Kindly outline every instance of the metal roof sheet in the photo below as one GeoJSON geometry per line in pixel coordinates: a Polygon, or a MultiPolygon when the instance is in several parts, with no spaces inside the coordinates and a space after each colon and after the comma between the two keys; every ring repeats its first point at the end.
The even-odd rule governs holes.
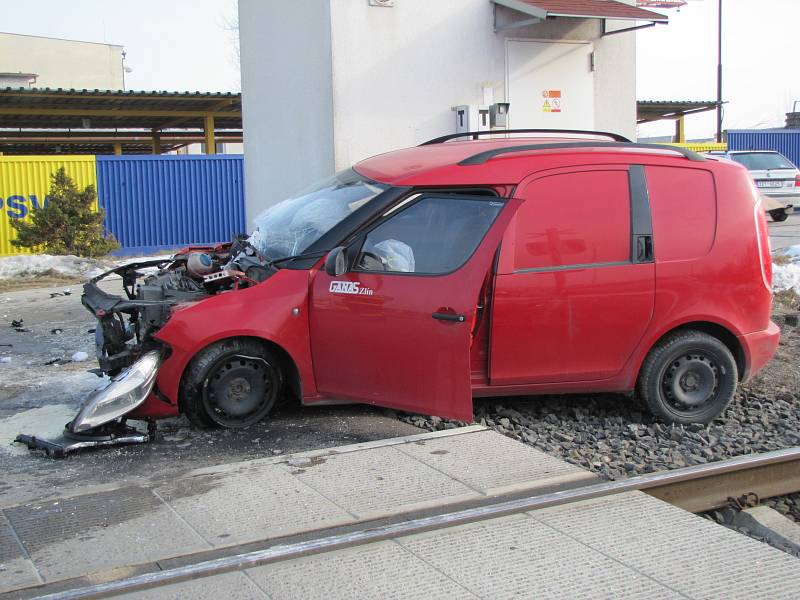
{"type": "Polygon", "coordinates": [[[205,116],[214,116],[216,129],[238,129],[242,128],[241,113],[241,94],[232,92],[182,92],[123,90],[27,88],[0,88],[0,127],[11,128],[52,128],[76,129],[85,128],[84,119],[89,119],[91,128],[129,128],[162,129],[175,127],[186,128],[202,128],[205,116]]]}
{"type": "Polygon", "coordinates": [[[667,16],[614,0],[520,0],[524,3],[540,9],[546,11],[548,17],[605,18],[627,20],[638,20],[658,22],[668,22],[667,16]]]}

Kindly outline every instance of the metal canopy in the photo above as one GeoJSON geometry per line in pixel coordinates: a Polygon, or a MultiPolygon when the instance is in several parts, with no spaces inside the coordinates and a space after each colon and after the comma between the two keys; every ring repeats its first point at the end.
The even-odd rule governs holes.
{"type": "Polygon", "coordinates": [[[614,0],[490,0],[495,6],[495,31],[501,31],[540,23],[546,19],[563,17],[574,18],[601,19],[603,23],[603,35],[608,35],[653,26],[658,23],[664,24],[668,22],[667,16],[614,0]],[[497,6],[502,6],[523,14],[526,18],[506,23],[498,23],[496,11],[497,6]],[[607,19],[618,20],[649,21],[648,24],[617,30],[607,31],[605,25],[607,19]]]}
{"type": "Polygon", "coordinates": [[[637,101],[637,123],[643,123],[661,120],[674,120],[686,115],[714,110],[717,108],[717,101],[661,101],[645,100],[643,101],[637,101]]]}
{"type": "Polygon", "coordinates": [[[148,147],[153,154],[171,150],[187,143],[168,140],[170,130],[179,130],[185,138],[206,143],[207,153],[216,153],[216,137],[231,133],[228,137],[241,141],[241,93],[172,92],[144,91],[5,88],[0,90],[0,153],[30,153],[34,146],[48,151],[85,152],[112,148],[116,154],[125,150],[142,153],[148,147]],[[116,135],[117,139],[108,139],[121,130],[128,130],[129,135],[116,135]],[[46,135],[37,140],[31,139],[46,129],[46,135]]]}
{"type": "MultiPolygon", "coordinates": [[[[18,129],[0,131],[0,152],[9,155],[44,155],[57,153],[70,154],[89,154],[93,155],[112,154],[118,149],[125,154],[153,154],[153,135],[150,131],[96,130],[45,130],[18,129]]],[[[158,134],[161,152],[171,152],[192,144],[205,143],[204,132],[191,130],[179,131],[163,131],[158,134]]],[[[215,134],[216,143],[240,143],[244,140],[240,130],[218,130],[215,134]]]]}

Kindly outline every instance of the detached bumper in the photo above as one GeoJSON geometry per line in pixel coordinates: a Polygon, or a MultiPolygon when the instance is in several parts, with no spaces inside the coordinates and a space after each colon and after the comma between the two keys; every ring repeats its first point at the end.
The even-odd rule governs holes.
{"type": "Polygon", "coordinates": [[[776,352],[780,338],[780,328],[774,322],[770,321],[768,327],[764,330],[744,335],[738,337],[741,343],[745,353],[745,369],[742,379],[743,383],[747,381],[759,372],[772,358],[776,352]]]}

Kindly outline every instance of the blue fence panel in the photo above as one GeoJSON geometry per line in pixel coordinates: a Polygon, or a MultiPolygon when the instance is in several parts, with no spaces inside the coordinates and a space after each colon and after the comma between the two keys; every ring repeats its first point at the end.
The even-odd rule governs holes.
{"type": "Polygon", "coordinates": [[[800,129],[765,129],[761,130],[731,130],[727,132],[729,150],[773,150],[779,152],[788,158],[796,165],[800,165],[800,129]]]}
{"type": "Polygon", "coordinates": [[[120,254],[145,254],[192,244],[207,244],[229,241],[233,235],[245,231],[245,214],[243,168],[243,157],[238,155],[159,156],[97,156],[97,177],[99,205],[106,210],[106,229],[118,239],[122,246],[120,254]]]}

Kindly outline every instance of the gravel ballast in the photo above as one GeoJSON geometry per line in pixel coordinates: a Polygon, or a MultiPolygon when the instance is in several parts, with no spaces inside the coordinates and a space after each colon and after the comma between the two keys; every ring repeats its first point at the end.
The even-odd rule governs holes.
{"type": "MultiPolygon", "coordinates": [[[[760,374],[746,385],[742,385],[724,415],[707,426],[699,424],[676,426],[657,422],[647,413],[642,402],[631,396],[612,394],[476,399],[474,403],[475,422],[491,427],[501,433],[612,480],[658,471],[717,461],[745,454],[758,453],[800,445],[800,375],[796,360],[800,355],[800,331],[781,317],[782,337],[778,354],[760,374]]],[[[432,417],[400,413],[399,418],[424,429],[436,430],[460,426],[464,424],[432,417]]]]}

